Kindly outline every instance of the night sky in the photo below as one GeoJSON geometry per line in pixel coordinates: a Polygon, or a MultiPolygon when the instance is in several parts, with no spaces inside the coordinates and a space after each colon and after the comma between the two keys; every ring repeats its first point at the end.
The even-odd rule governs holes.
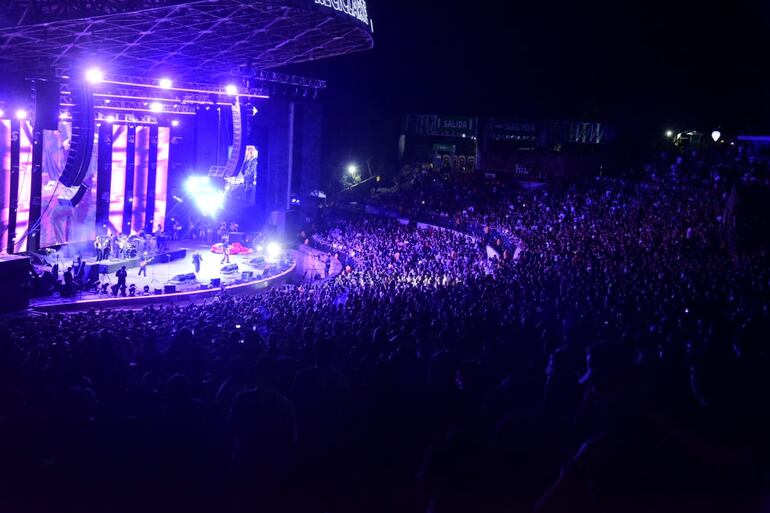
{"type": "Polygon", "coordinates": [[[770,58],[770,3],[757,0],[714,3],[688,2],[630,2],[543,0],[524,2],[455,2],[388,0],[372,0],[367,4],[375,25],[375,50],[297,67],[296,71],[327,79],[330,87],[325,92],[327,143],[338,150],[326,155],[333,159],[390,158],[395,152],[399,113],[408,112],[492,115],[537,119],[561,119],[612,122],[628,136],[651,138],[666,128],[683,129],[770,130],[770,58]]]}

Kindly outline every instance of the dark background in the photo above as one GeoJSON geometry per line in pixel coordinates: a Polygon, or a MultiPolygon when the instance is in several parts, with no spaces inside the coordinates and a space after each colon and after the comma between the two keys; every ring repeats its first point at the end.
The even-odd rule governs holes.
{"type": "Polygon", "coordinates": [[[770,47],[770,3],[757,0],[714,3],[657,1],[631,2],[543,0],[522,2],[454,2],[390,0],[370,0],[368,9],[374,21],[375,48],[371,51],[297,67],[293,71],[329,80],[324,93],[326,168],[369,159],[387,167],[395,164],[399,116],[405,112],[509,116],[526,118],[598,121],[616,124],[621,138],[646,148],[668,128],[676,130],[720,128],[724,133],[769,131],[770,85],[767,54],[770,47]]]}

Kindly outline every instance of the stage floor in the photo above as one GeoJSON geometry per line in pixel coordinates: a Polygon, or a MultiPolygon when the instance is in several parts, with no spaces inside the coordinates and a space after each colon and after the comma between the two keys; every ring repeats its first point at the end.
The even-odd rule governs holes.
{"type": "MultiPolygon", "coordinates": [[[[138,267],[128,268],[127,285],[136,284],[137,296],[144,295],[144,287],[149,285],[151,296],[162,297],[154,294],[155,289],[163,289],[166,284],[175,284],[177,292],[201,291],[201,285],[210,285],[212,279],[219,278],[222,286],[227,286],[242,281],[242,271],[254,271],[252,282],[261,281],[262,274],[266,269],[280,264],[263,262],[252,266],[249,261],[261,255],[257,253],[246,255],[230,255],[230,264],[238,264],[238,271],[231,274],[223,274],[220,269],[228,263],[221,263],[222,256],[210,252],[211,245],[194,241],[176,241],[169,244],[168,252],[184,249],[188,251],[183,259],[165,262],[154,260],[147,266],[146,276],[140,276],[138,267]],[[191,273],[195,271],[192,261],[192,255],[195,250],[200,252],[202,259],[200,272],[196,276],[196,280],[181,283],[169,282],[176,275],[191,273]]],[[[43,309],[58,305],[76,304],[82,302],[90,303],[96,300],[106,300],[114,298],[108,286],[108,293],[104,294],[91,291],[78,291],[74,297],[62,297],[57,293],[51,296],[30,299],[30,307],[43,309]]],[[[116,284],[117,280],[114,272],[107,274],[101,274],[98,279],[102,283],[116,284]]],[[[84,259],[86,263],[96,263],[95,255],[84,259]]],[[[65,269],[72,263],[68,261],[60,262],[60,268],[65,269]]],[[[113,266],[119,261],[110,261],[113,266]]],[[[286,270],[284,265],[281,274],[286,270]]]]}

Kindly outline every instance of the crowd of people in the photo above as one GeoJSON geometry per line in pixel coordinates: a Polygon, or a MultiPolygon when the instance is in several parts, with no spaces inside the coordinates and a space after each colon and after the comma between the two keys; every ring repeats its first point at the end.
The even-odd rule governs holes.
{"type": "MultiPolygon", "coordinates": [[[[732,160],[689,155],[630,177],[598,178],[569,187],[519,191],[488,184],[427,181],[382,200],[412,220],[339,215],[308,239],[338,256],[344,268],[336,278],[270,289],[254,296],[227,297],[188,306],[41,315],[0,320],[0,498],[6,511],[404,511],[446,513],[474,511],[763,511],[770,462],[765,408],[770,397],[770,361],[763,341],[769,328],[770,268],[766,246],[730,245],[732,160]],[[450,228],[416,224],[417,219],[436,216],[450,228]]],[[[751,187],[766,187],[761,174],[751,187]]]]}

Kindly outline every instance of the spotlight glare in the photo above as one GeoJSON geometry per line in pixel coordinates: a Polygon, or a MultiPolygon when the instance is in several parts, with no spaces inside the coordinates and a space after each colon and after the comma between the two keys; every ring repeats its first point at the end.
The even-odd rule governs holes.
{"type": "Polygon", "coordinates": [[[175,127],[179,126],[180,122],[179,121],[175,119],[176,120],[172,120],[171,123],[172,126],[175,127]]]}
{"type": "Polygon", "coordinates": [[[269,242],[266,247],[266,260],[276,262],[280,256],[282,249],[280,244],[276,242],[269,242]]]}
{"type": "Polygon", "coordinates": [[[113,123],[116,119],[114,115],[109,115],[106,117],[106,121],[109,123],[113,123]]]}
{"type": "Polygon", "coordinates": [[[225,92],[229,95],[236,95],[238,91],[236,86],[232,84],[228,84],[225,88],[225,92]]]}
{"type": "Polygon", "coordinates": [[[674,134],[672,130],[667,130],[665,134],[667,138],[669,138],[673,137],[674,134]]]}
{"type": "Polygon", "coordinates": [[[717,130],[714,130],[711,134],[711,136],[714,142],[718,142],[721,137],[721,132],[717,130]]]}
{"type": "Polygon", "coordinates": [[[213,187],[208,176],[189,176],[185,182],[184,187],[186,192],[193,200],[197,207],[204,216],[214,216],[223,206],[225,197],[224,192],[213,187]]]}
{"type": "Polygon", "coordinates": [[[98,67],[94,67],[87,70],[85,76],[87,81],[92,84],[96,84],[100,83],[104,80],[104,76],[102,71],[98,67]]]}
{"type": "Polygon", "coordinates": [[[358,171],[357,166],[354,164],[350,164],[347,169],[348,173],[352,175],[355,175],[358,171]]]}
{"type": "Polygon", "coordinates": [[[150,111],[156,113],[162,112],[163,110],[163,106],[158,102],[154,102],[149,105],[149,107],[150,111]]]}
{"type": "Polygon", "coordinates": [[[166,78],[161,78],[159,81],[159,86],[164,89],[170,89],[172,86],[172,82],[170,79],[166,78]]]}
{"type": "Polygon", "coordinates": [[[15,115],[16,119],[21,120],[23,120],[27,118],[27,111],[23,109],[20,109],[16,111],[15,115]]]}
{"type": "Polygon", "coordinates": [[[5,113],[4,112],[1,108],[0,110],[0,117],[3,117],[5,113]]]}

